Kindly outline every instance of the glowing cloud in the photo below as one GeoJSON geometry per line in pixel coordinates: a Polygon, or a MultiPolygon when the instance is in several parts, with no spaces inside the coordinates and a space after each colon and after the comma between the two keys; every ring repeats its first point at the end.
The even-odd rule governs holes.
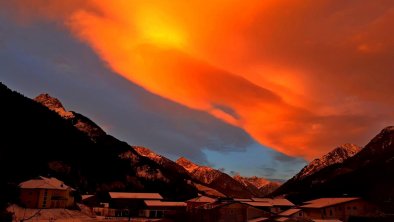
{"type": "MultiPolygon", "coordinates": [[[[302,0],[298,1],[251,1],[247,4],[243,1],[146,1],[130,0],[106,1],[92,0],[82,6],[75,1],[59,17],[76,36],[90,45],[115,72],[156,94],[194,109],[202,110],[226,122],[242,128],[262,144],[289,155],[302,156],[310,159],[325,152],[340,143],[350,142],[365,143],[364,137],[387,123],[380,116],[394,116],[388,104],[394,97],[382,99],[377,91],[382,92],[388,89],[387,83],[394,80],[390,72],[393,68],[388,63],[380,64],[388,70],[379,70],[379,58],[390,56],[386,50],[393,47],[393,40],[383,30],[394,22],[393,4],[382,0],[382,7],[372,6],[366,1],[349,4],[327,1],[302,0]],[[376,70],[383,80],[380,90],[369,84],[370,77],[376,70]],[[348,86],[356,81],[358,85],[348,86]],[[365,10],[370,10],[367,17],[365,10]],[[379,109],[371,109],[371,105],[379,109]]],[[[49,4],[50,18],[56,17],[53,12],[65,6],[53,2],[37,1],[37,5],[49,4]]]]}

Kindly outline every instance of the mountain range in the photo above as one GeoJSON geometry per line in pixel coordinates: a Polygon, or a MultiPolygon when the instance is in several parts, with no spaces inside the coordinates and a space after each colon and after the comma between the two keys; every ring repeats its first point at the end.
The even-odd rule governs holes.
{"type": "MultiPolygon", "coordinates": [[[[264,193],[259,190],[260,186],[257,188],[258,192],[251,192],[255,190],[254,184],[250,184],[246,185],[232,178],[228,175],[220,171],[204,166],[198,166],[198,170],[192,172],[179,161],[186,158],[181,158],[176,162],[154,152],[148,148],[139,146],[131,146],[131,149],[136,151],[140,155],[149,159],[168,171],[188,179],[188,183],[195,187],[200,193],[210,196],[216,196],[220,197],[227,196],[241,198],[261,197],[274,190],[265,191],[264,193]]],[[[95,123],[82,115],[75,112],[66,110],[58,99],[54,98],[47,94],[42,94],[33,99],[51,110],[56,112],[65,119],[71,121],[76,128],[85,133],[94,141],[99,137],[105,135],[105,132],[95,123]]],[[[256,178],[267,182],[262,186],[268,185],[269,181],[262,178],[256,178]]],[[[191,164],[197,167],[193,162],[187,161],[191,164]]],[[[275,185],[272,189],[277,188],[275,185]]]]}
{"type": "Polygon", "coordinates": [[[329,153],[320,158],[313,161],[296,175],[285,183],[271,194],[271,196],[285,195],[294,202],[299,203],[308,200],[320,197],[360,196],[377,204],[387,211],[394,212],[394,142],[394,127],[390,126],[385,128],[378,134],[367,144],[362,148],[352,144],[346,144],[338,147],[329,153]]]}
{"type": "Polygon", "coordinates": [[[33,100],[9,89],[0,83],[0,100],[2,104],[0,111],[1,124],[0,129],[0,172],[2,176],[0,183],[0,205],[15,198],[15,187],[20,182],[40,175],[47,176],[55,176],[75,188],[81,193],[101,193],[111,191],[160,192],[165,198],[184,200],[202,194],[214,197],[228,197],[245,198],[269,196],[285,196],[296,203],[320,197],[359,196],[378,204],[387,210],[394,212],[394,136],[394,127],[386,127],[362,148],[353,144],[346,144],[339,146],[320,158],[314,160],[293,177],[282,185],[262,178],[236,175],[231,176],[219,170],[206,166],[201,166],[183,157],[173,161],[147,148],[139,146],[132,146],[109,135],[90,119],[76,112],[66,110],[60,101],[47,94],[41,94],[33,100]]]}
{"type": "Polygon", "coordinates": [[[259,177],[244,177],[237,175],[232,177],[225,173],[207,166],[201,166],[194,163],[184,157],[179,158],[176,162],[158,154],[147,148],[144,147],[132,146],[139,154],[144,156],[167,168],[171,168],[180,173],[189,175],[192,179],[191,182],[201,194],[216,197],[223,197],[227,196],[231,197],[240,198],[263,197],[270,193],[281,184],[278,182],[272,182],[266,179],[259,177]]]}
{"type": "MultiPolygon", "coordinates": [[[[33,100],[9,89],[4,85],[0,83],[0,97],[3,107],[0,112],[2,118],[1,133],[3,138],[0,142],[0,170],[5,180],[0,186],[15,185],[24,180],[41,175],[49,175],[57,177],[74,187],[82,193],[103,193],[107,191],[128,191],[159,192],[167,198],[176,199],[184,199],[195,197],[198,193],[216,197],[222,197],[227,196],[245,198],[255,197],[257,193],[252,192],[240,182],[223,172],[207,167],[199,167],[205,170],[206,175],[201,171],[191,172],[185,167],[146,148],[137,146],[132,146],[109,135],[90,119],[76,112],[66,110],[59,100],[47,94],[41,94],[33,100]],[[213,178],[209,182],[204,178],[213,178]]],[[[0,197],[6,198],[8,192],[2,192],[0,197]]]]}
{"type": "Polygon", "coordinates": [[[244,177],[238,174],[237,174],[233,176],[233,178],[242,184],[255,196],[260,197],[264,197],[268,195],[274,191],[279,187],[280,187],[282,183],[275,181],[271,181],[264,178],[254,176],[250,177],[244,177]]]}

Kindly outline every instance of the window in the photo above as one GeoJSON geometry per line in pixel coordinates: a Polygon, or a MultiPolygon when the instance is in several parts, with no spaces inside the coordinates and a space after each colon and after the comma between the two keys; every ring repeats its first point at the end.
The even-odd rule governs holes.
{"type": "Polygon", "coordinates": [[[353,210],[357,210],[357,207],[355,206],[353,206],[353,210]]]}
{"type": "Polygon", "coordinates": [[[42,208],[46,208],[47,201],[48,195],[48,190],[45,189],[44,191],[43,198],[42,208]]]}
{"type": "Polygon", "coordinates": [[[329,212],[331,217],[332,215],[333,217],[333,213],[331,208],[329,212]]]}

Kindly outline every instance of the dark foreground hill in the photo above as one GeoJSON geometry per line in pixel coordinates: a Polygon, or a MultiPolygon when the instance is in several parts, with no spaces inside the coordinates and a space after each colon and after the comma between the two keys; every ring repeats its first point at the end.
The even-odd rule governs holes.
{"type": "Polygon", "coordinates": [[[59,114],[37,102],[12,91],[0,83],[0,166],[0,200],[9,201],[11,197],[16,197],[10,191],[20,182],[41,175],[49,175],[57,177],[81,192],[126,191],[159,192],[168,198],[181,199],[186,199],[196,195],[196,189],[188,184],[189,179],[186,175],[174,173],[171,169],[164,168],[147,158],[140,155],[126,143],[108,135],[96,125],[94,131],[89,133],[80,130],[92,121],[81,115],[73,112],[74,118],[62,118],[59,114]]]}

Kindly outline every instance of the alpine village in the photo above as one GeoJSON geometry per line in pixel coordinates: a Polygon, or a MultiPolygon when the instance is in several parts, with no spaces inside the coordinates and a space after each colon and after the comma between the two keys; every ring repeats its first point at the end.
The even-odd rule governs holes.
{"type": "Polygon", "coordinates": [[[205,166],[198,165],[183,157],[173,161],[144,147],[132,146],[109,135],[90,119],[76,112],[66,110],[60,101],[47,94],[42,94],[33,99],[28,98],[0,84],[1,115],[2,119],[0,159],[2,179],[0,185],[2,211],[0,221],[90,221],[201,221],[214,222],[311,221],[320,222],[393,221],[394,180],[392,176],[394,172],[394,127],[388,127],[379,132],[369,143],[362,147],[351,144],[340,145],[322,157],[314,160],[288,181],[270,181],[264,178],[254,177],[231,176],[221,171],[205,166]]]}

